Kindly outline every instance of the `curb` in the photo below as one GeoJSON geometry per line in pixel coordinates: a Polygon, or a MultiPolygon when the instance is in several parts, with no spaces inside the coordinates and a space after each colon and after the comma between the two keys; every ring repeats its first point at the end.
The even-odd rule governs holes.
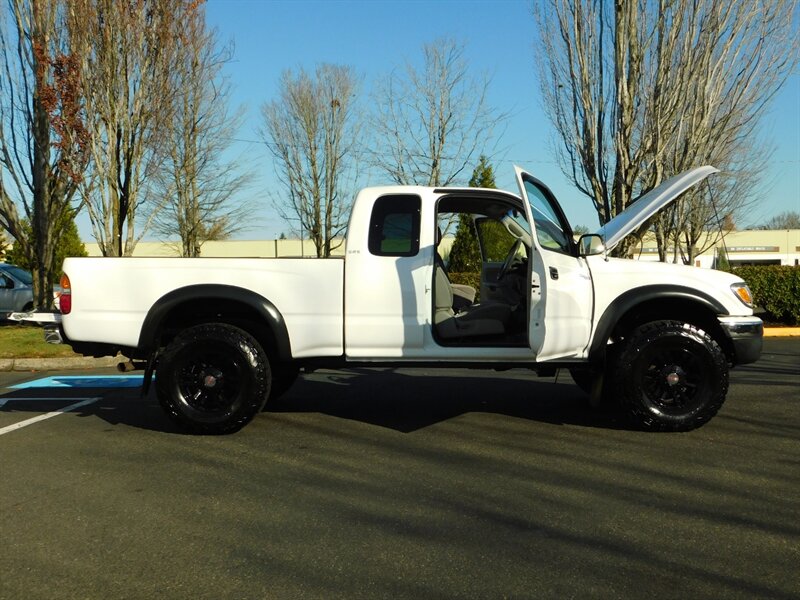
{"type": "Polygon", "coordinates": [[[24,358],[0,359],[0,371],[32,371],[55,370],[71,370],[115,367],[119,362],[124,362],[124,358],[120,356],[98,358],[86,357],[44,358],[24,358]]]}
{"type": "Polygon", "coordinates": [[[787,337],[800,336],[800,327],[772,327],[764,329],[764,337],[787,337]]]}

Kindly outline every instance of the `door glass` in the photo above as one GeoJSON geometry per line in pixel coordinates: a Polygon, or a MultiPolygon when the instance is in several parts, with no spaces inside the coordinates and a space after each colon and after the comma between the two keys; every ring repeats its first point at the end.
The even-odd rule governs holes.
{"type": "Polygon", "coordinates": [[[546,249],[566,253],[570,253],[571,246],[569,238],[562,223],[550,201],[538,187],[532,181],[524,180],[525,190],[532,210],[535,230],[540,245],[546,249]]]}

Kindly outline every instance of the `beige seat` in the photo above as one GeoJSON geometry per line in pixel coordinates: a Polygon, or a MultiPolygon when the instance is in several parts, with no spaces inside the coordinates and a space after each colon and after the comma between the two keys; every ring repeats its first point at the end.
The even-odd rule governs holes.
{"type": "Polygon", "coordinates": [[[455,311],[459,311],[473,304],[476,296],[476,288],[465,284],[454,284],[450,281],[442,258],[438,251],[438,247],[442,239],[442,233],[439,227],[437,231],[435,262],[436,267],[442,270],[450,285],[453,296],[453,300],[452,307],[455,311]]]}
{"type": "Polygon", "coordinates": [[[456,314],[453,309],[453,290],[445,271],[437,264],[435,268],[435,279],[434,284],[435,306],[434,322],[437,335],[443,339],[451,339],[504,334],[511,315],[511,307],[505,304],[493,302],[481,304],[474,304],[456,314]]]}

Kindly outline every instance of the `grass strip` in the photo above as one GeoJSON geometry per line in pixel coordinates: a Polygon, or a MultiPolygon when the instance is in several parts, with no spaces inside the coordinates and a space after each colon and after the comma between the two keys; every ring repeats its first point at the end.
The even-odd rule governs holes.
{"type": "Polygon", "coordinates": [[[41,327],[9,323],[0,325],[0,358],[39,358],[72,357],[80,356],[74,353],[68,345],[60,344],[49,344],[44,341],[44,333],[41,327]]]}

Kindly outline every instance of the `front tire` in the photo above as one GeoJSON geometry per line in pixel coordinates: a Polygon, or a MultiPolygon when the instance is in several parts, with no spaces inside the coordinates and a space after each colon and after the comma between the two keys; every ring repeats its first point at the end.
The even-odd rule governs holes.
{"type": "Polygon", "coordinates": [[[271,375],[269,362],[262,348],[255,338],[245,331],[227,324],[211,323],[194,326],[180,333],[167,347],[159,359],[156,380],[156,390],[159,401],[171,420],[188,431],[201,434],[224,434],[238,431],[261,411],[270,391],[271,375]]]}
{"type": "Polygon", "coordinates": [[[635,330],[625,344],[614,370],[614,382],[619,400],[633,421],[644,429],[658,431],[688,431],[703,425],[717,413],[725,400],[729,381],[728,363],[725,355],[716,341],[696,326],[675,321],[658,321],[643,325],[635,330]]]}

